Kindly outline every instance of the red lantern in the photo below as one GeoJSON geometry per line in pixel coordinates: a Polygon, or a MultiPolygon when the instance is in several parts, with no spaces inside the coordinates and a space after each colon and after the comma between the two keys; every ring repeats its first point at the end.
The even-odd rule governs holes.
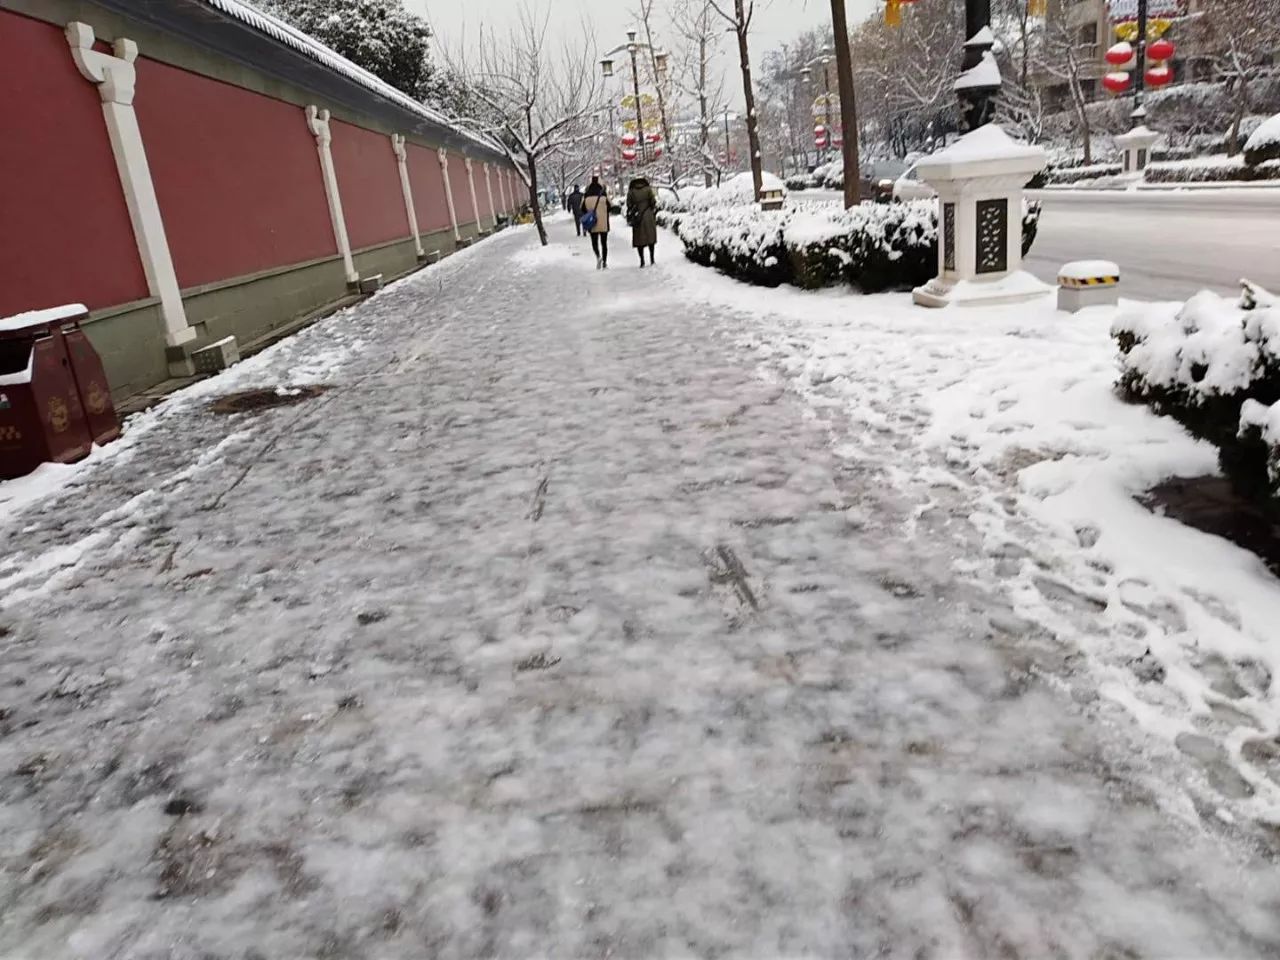
{"type": "Polygon", "coordinates": [[[653,155],[655,159],[659,158],[663,155],[664,149],[662,143],[656,143],[653,149],[653,155]]]}
{"type": "Polygon", "coordinates": [[[1105,57],[1107,63],[1119,67],[1126,65],[1134,58],[1134,51],[1132,45],[1127,42],[1121,42],[1114,45],[1107,50],[1105,57]]]}
{"type": "Polygon", "coordinates": [[[637,156],[635,149],[623,149],[621,153],[623,160],[630,162],[635,160],[637,156]]]}
{"type": "Polygon", "coordinates": [[[1145,78],[1147,85],[1155,87],[1162,86],[1171,82],[1173,76],[1173,72],[1170,67],[1165,64],[1161,64],[1152,67],[1146,71],[1145,78]]]}
{"type": "Polygon", "coordinates": [[[1129,74],[1121,72],[1113,72],[1105,75],[1102,79],[1102,83],[1105,89],[1113,93],[1121,93],[1129,88],[1131,80],[1129,74]]]}
{"type": "Polygon", "coordinates": [[[1164,39],[1160,39],[1150,44],[1147,48],[1147,55],[1149,59],[1156,61],[1166,61],[1170,59],[1174,56],[1176,49],[1175,45],[1171,41],[1164,39]]]}
{"type": "Polygon", "coordinates": [[[629,132],[624,132],[621,138],[621,142],[624,147],[631,147],[635,146],[637,142],[637,138],[635,134],[628,131],[629,132]]]}

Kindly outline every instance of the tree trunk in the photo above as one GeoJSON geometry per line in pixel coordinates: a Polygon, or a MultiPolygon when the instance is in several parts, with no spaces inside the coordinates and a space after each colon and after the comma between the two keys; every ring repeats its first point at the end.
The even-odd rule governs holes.
{"type": "Polygon", "coordinates": [[[543,222],[541,205],[539,197],[538,178],[535,158],[531,155],[526,153],[526,158],[529,170],[529,188],[531,209],[542,246],[548,246],[548,236],[543,222]]]}
{"type": "Polygon", "coordinates": [[[709,188],[713,187],[712,171],[708,168],[706,156],[708,151],[709,133],[708,100],[706,92],[708,65],[706,32],[703,32],[699,39],[699,94],[700,116],[700,148],[702,155],[702,164],[704,176],[704,187],[709,188]]]}
{"type": "Polygon", "coordinates": [[[756,201],[760,199],[763,187],[762,161],[758,131],[758,123],[749,54],[746,16],[744,10],[744,0],[735,0],[735,10],[736,18],[735,31],[737,35],[743,84],[744,98],[747,115],[748,146],[756,201]]]}
{"type": "Polygon", "coordinates": [[[831,0],[833,26],[843,133],[844,203],[846,210],[857,206],[861,203],[859,140],[854,83],[849,35],[844,0],[831,0]]]}
{"type": "MultiPolygon", "coordinates": [[[[643,20],[651,72],[655,90],[657,95],[661,129],[670,172],[669,181],[675,185],[678,180],[678,170],[675,150],[673,148],[668,121],[663,88],[663,78],[659,73],[653,43],[653,38],[650,24],[652,3],[642,8],[643,20]]],[[[641,152],[643,149],[643,139],[641,139],[641,152]]]]}
{"type": "Polygon", "coordinates": [[[1092,162],[1091,141],[1091,132],[1087,112],[1087,104],[1080,84],[1078,75],[1071,77],[1069,85],[1076,111],[1083,142],[1083,163],[1089,166],[1092,162]]]}
{"type": "Polygon", "coordinates": [[[1235,156],[1240,150],[1240,135],[1241,127],[1248,105],[1248,91],[1246,78],[1242,74],[1238,76],[1236,102],[1231,129],[1229,134],[1228,155],[1235,156]]]}

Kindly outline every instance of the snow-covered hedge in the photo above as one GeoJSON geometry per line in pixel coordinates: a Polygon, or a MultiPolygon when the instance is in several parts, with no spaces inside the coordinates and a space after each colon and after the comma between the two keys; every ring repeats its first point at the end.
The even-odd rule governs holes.
{"type": "Polygon", "coordinates": [[[1280,299],[1248,284],[1238,303],[1205,290],[1182,305],[1137,304],[1117,318],[1112,331],[1121,351],[1120,388],[1129,399],[1145,403],[1159,414],[1171,416],[1196,436],[1217,445],[1223,471],[1242,494],[1270,501],[1280,511],[1280,488],[1276,468],[1280,461],[1280,299]]]}
{"type": "Polygon", "coordinates": [[[1118,176],[1123,172],[1121,164],[1117,163],[1101,163],[1096,164],[1057,168],[1052,166],[1046,170],[1043,180],[1045,185],[1059,185],[1072,184],[1102,178],[1118,176]]]}
{"type": "Polygon", "coordinates": [[[1251,134],[1244,147],[1244,161],[1252,167],[1258,167],[1269,161],[1280,161],[1280,114],[1276,114],[1263,123],[1251,134]]]}
{"type": "MultiPolygon", "coordinates": [[[[892,205],[864,204],[846,211],[835,205],[810,205],[778,211],[761,211],[753,205],[733,205],[680,213],[666,212],[662,220],[677,231],[689,259],[750,283],[767,286],[791,284],[809,289],[848,284],[867,292],[914,287],[934,277],[937,267],[937,201],[924,200],[892,205]]],[[[1040,211],[1038,203],[1026,205],[1023,224],[1023,249],[1028,250],[1034,238],[1040,211]]]]}
{"type": "Polygon", "coordinates": [[[1243,157],[1219,155],[1188,161],[1149,164],[1145,171],[1145,181],[1155,183],[1238,182],[1280,180],[1280,161],[1261,162],[1255,166],[1247,164],[1243,157]]]}

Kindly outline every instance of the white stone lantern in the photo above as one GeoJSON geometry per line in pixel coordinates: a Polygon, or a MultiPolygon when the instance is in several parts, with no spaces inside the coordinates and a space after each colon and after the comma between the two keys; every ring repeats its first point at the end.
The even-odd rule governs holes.
{"type": "Polygon", "coordinates": [[[1151,149],[1160,135],[1142,124],[1115,138],[1115,142],[1123,151],[1123,170],[1124,174],[1138,173],[1144,170],[1148,163],[1151,149]]]}
{"type": "Polygon", "coordinates": [[[1021,269],[1023,187],[1047,163],[1044,149],[1014,142],[997,124],[985,124],[946,148],[918,162],[919,177],[937,191],[939,206],[938,276],[912,293],[915,303],[926,306],[977,305],[1019,302],[1046,295],[1053,289],[1021,269]]]}

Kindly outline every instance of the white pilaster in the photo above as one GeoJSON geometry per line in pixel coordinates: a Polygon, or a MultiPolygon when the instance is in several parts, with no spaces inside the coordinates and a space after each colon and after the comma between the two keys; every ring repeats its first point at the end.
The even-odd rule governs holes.
{"type": "Polygon", "coordinates": [[[167,347],[177,347],[196,339],[197,333],[188,323],[133,102],[135,93],[137,44],[121,37],[114,42],[112,55],[94,50],[95,35],[93,28],[83,22],[70,22],[65,31],[74,61],[82,77],[96,85],[101,97],[104,116],[136,243],[150,294],[159,300],[167,347]]]}
{"type": "Polygon", "coordinates": [[[391,138],[393,150],[396,156],[408,223],[414,240],[416,256],[422,258],[426,255],[422,246],[407,164],[407,152],[403,135],[393,134],[391,138]]]}
{"type": "Polygon", "coordinates": [[[493,221],[493,226],[496,230],[498,223],[498,209],[494,202],[491,180],[490,164],[486,161],[483,166],[486,190],[489,204],[493,221]]]}
{"type": "Polygon", "coordinates": [[[507,198],[506,191],[504,186],[505,182],[505,178],[504,171],[500,168],[497,172],[497,177],[500,197],[503,207],[503,213],[510,215],[511,211],[511,206],[507,198]]]}
{"type": "Polygon", "coordinates": [[[359,283],[359,276],[354,265],[331,148],[330,110],[319,110],[316,105],[309,105],[305,109],[308,126],[316,141],[335,240],[343,261],[347,283],[359,283]]]}
{"type": "Polygon", "coordinates": [[[461,242],[461,238],[454,199],[450,182],[448,166],[448,152],[446,148],[438,148],[438,155],[444,182],[447,205],[456,242],[461,242]]]}
{"type": "Polygon", "coordinates": [[[484,233],[484,227],[482,223],[478,205],[478,200],[475,186],[473,170],[473,162],[471,157],[468,156],[464,158],[464,163],[467,174],[469,190],[475,220],[478,233],[484,233]]]}

